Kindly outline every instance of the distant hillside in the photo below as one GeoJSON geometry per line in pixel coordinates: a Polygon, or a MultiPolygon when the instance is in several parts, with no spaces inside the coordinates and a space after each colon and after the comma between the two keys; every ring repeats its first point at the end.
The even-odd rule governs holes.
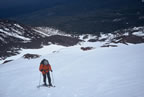
{"type": "Polygon", "coordinates": [[[59,2],[48,8],[45,8],[38,11],[33,12],[29,14],[18,16],[11,19],[13,19],[28,25],[33,26],[48,26],[52,27],[57,28],[68,33],[74,33],[72,32],[83,33],[92,33],[98,32],[96,33],[103,32],[109,32],[121,29],[123,29],[136,26],[144,26],[144,7],[141,1],[142,0],[130,0],[132,1],[126,0],[107,0],[109,1],[103,0],[74,0],[72,1],[64,1],[63,3],[59,2]]]}
{"type": "MultiPolygon", "coordinates": [[[[116,44],[121,43],[128,45],[129,43],[134,44],[144,43],[144,27],[136,27],[127,29],[119,30],[106,34],[104,34],[100,33],[99,35],[89,34],[77,35],[65,34],[65,33],[55,29],[47,27],[32,27],[21,24],[15,21],[7,20],[1,20],[0,18],[0,60],[3,60],[7,58],[8,57],[19,54],[20,50],[25,49],[36,49],[43,48],[43,46],[52,44],[64,46],[68,47],[69,46],[73,46],[81,42],[86,42],[84,41],[93,42],[104,42],[105,44],[101,46],[103,47],[116,46],[116,44]],[[90,39],[89,36],[92,36],[90,39]]],[[[89,49],[89,47],[87,48],[82,48],[85,49],[89,49]]]]}
{"type": "Polygon", "coordinates": [[[76,38],[64,35],[65,34],[61,34],[55,33],[59,31],[52,30],[49,28],[47,28],[47,31],[43,31],[46,29],[42,28],[35,28],[21,24],[15,21],[8,20],[4,20],[0,19],[0,60],[4,59],[10,56],[19,54],[19,51],[22,49],[36,49],[41,48],[45,45],[56,44],[66,46],[71,46],[77,44],[80,40],[76,38]]]}

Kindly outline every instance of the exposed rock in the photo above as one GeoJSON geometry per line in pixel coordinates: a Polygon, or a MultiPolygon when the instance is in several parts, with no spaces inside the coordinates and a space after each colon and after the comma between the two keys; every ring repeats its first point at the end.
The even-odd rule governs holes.
{"type": "Polygon", "coordinates": [[[86,35],[82,38],[85,39],[89,38],[88,37],[88,35],[86,35]]]}
{"type": "Polygon", "coordinates": [[[12,61],[14,60],[7,60],[2,63],[4,64],[12,61]]]}
{"type": "Polygon", "coordinates": [[[99,40],[97,39],[89,39],[88,42],[97,42],[99,40]]]}
{"type": "Polygon", "coordinates": [[[40,57],[40,55],[34,54],[28,54],[30,53],[23,55],[23,58],[26,59],[35,59],[40,57]]]}
{"type": "MultiPolygon", "coordinates": [[[[71,46],[75,45],[82,40],[79,39],[74,37],[71,37],[66,34],[67,35],[62,35],[62,33],[56,33],[56,31],[48,33],[45,33],[40,30],[39,32],[39,30],[29,26],[26,26],[22,24],[18,23],[15,21],[8,20],[4,20],[0,19],[0,60],[4,60],[6,58],[14,55],[19,54],[19,52],[22,48],[27,49],[37,49],[41,48],[45,45],[50,45],[49,43],[61,45],[66,46],[71,46]],[[53,33],[55,34],[52,34],[53,33]],[[9,51],[11,52],[8,52],[9,51]]],[[[54,31],[52,30],[50,29],[50,31],[54,31]]],[[[48,28],[47,29],[48,31],[48,28]]]]}
{"type": "Polygon", "coordinates": [[[107,40],[107,38],[101,38],[103,39],[99,39],[98,41],[103,42],[107,40]]]}
{"type": "Polygon", "coordinates": [[[93,47],[81,47],[81,50],[86,51],[94,49],[93,47]]]}
{"type": "MultiPolygon", "coordinates": [[[[67,35],[69,34],[63,35],[63,33],[57,34],[60,32],[51,28],[49,31],[53,31],[56,33],[50,32],[45,33],[41,31],[46,30],[47,32],[49,28],[39,30],[32,27],[21,24],[14,21],[6,20],[1,20],[0,18],[0,60],[4,60],[8,57],[19,54],[19,52],[22,48],[27,49],[37,49],[41,48],[45,45],[56,44],[56,45],[69,46],[73,46],[83,41],[83,42],[88,39],[89,39],[88,42],[103,42],[106,44],[101,47],[116,47],[116,45],[107,45],[113,43],[117,44],[118,43],[122,43],[128,45],[128,43],[138,44],[139,43],[144,43],[144,27],[137,27],[126,29],[117,30],[117,31],[110,33],[105,34],[101,34],[97,36],[95,35],[91,35],[87,34],[83,36],[82,40],[76,35],[67,35]],[[88,38],[90,37],[91,39],[88,38]]],[[[84,50],[88,50],[92,49],[91,47],[85,48],[83,47],[80,49],[84,50]]]]}
{"type": "Polygon", "coordinates": [[[51,36],[46,38],[46,42],[51,42],[51,43],[65,46],[72,46],[78,44],[81,40],[77,38],[73,37],[65,36],[57,35],[53,35],[55,36],[51,36]]]}
{"type": "Polygon", "coordinates": [[[100,47],[119,47],[116,45],[112,45],[106,44],[104,45],[100,47]]]}
{"type": "MultiPolygon", "coordinates": [[[[123,36],[117,37],[114,39],[119,41],[115,42],[116,43],[125,43],[123,44],[128,43],[136,44],[140,43],[144,43],[144,38],[139,36],[133,35],[129,35],[127,36],[123,36]]],[[[113,40],[113,42],[114,42],[114,41],[113,40]]]]}

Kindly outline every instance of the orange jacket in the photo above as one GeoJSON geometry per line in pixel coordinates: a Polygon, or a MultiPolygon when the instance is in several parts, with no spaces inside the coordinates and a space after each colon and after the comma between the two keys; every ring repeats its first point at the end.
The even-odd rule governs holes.
{"type": "Polygon", "coordinates": [[[50,71],[52,71],[51,65],[49,64],[47,65],[41,64],[39,68],[39,70],[43,73],[41,74],[45,74],[49,72],[50,71]]]}

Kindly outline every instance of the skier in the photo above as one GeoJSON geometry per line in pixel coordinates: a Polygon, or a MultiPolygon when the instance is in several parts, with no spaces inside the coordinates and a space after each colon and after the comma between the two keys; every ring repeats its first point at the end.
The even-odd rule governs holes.
{"type": "Polygon", "coordinates": [[[52,86],[50,74],[50,70],[52,73],[52,69],[50,64],[49,64],[48,60],[44,59],[43,59],[40,64],[39,71],[40,69],[40,73],[41,71],[43,75],[43,81],[45,86],[47,86],[46,80],[46,76],[48,79],[48,81],[49,85],[48,86],[52,86]]]}

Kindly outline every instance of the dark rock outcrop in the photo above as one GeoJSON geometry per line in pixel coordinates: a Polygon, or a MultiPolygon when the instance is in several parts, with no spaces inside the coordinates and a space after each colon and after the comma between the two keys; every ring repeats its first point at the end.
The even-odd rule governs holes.
{"type": "Polygon", "coordinates": [[[28,54],[30,53],[23,55],[23,58],[26,59],[35,59],[40,57],[40,55],[34,54],[28,54]]]}
{"type": "Polygon", "coordinates": [[[5,20],[0,19],[0,60],[3,60],[8,57],[14,55],[19,54],[19,52],[22,48],[27,49],[38,49],[43,47],[43,45],[49,45],[50,43],[55,44],[61,45],[64,46],[72,46],[76,44],[81,41],[77,38],[63,35],[47,35],[46,33],[39,31],[36,29],[29,26],[24,25],[16,22],[17,21],[5,20]]]}

